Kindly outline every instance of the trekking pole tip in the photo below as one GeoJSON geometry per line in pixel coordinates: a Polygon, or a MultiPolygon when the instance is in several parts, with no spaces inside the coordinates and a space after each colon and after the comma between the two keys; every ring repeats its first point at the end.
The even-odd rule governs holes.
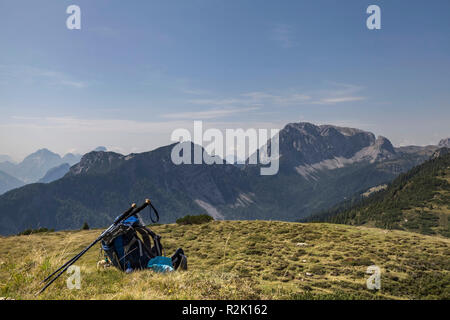
{"type": "Polygon", "coordinates": [[[132,203],[131,207],[134,208],[136,207],[136,203],[132,203]]]}

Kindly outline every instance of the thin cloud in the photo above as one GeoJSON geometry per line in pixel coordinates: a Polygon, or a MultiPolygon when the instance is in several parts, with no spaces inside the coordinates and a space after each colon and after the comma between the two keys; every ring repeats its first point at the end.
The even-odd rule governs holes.
{"type": "Polygon", "coordinates": [[[276,24],[271,30],[270,35],[270,39],[277,42],[284,48],[291,48],[297,45],[296,44],[296,43],[294,35],[294,30],[292,26],[285,24],[276,24]]]}
{"type": "Polygon", "coordinates": [[[314,94],[315,98],[311,102],[312,104],[327,105],[332,105],[342,103],[352,102],[366,100],[366,98],[359,93],[363,90],[363,87],[351,84],[339,83],[331,82],[332,88],[325,90],[320,90],[314,94]]]}
{"type": "Polygon", "coordinates": [[[192,112],[186,112],[166,114],[162,115],[163,118],[174,119],[188,119],[197,120],[216,119],[243,113],[245,112],[254,111],[260,109],[257,107],[250,107],[248,108],[241,108],[219,109],[215,109],[202,111],[192,112]]]}
{"type": "Polygon", "coordinates": [[[311,99],[311,96],[301,93],[292,93],[277,95],[264,92],[248,92],[250,93],[245,93],[240,96],[251,98],[252,102],[267,103],[271,103],[281,105],[288,105],[292,104],[303,103],[311,99]]]}
{"type": "Polygon", "coordinates": [[[305,94],[299,93],[275,94],[267,92],[251,92],[243,93],[236,97],[218,98],[196,99],[188,100],[188,103],[196,105],[204,105],[224,107],[225,106],[231,107],[236,106],[254,106],[275,105],[290,105],[294,104],[303,103],[311,99],[311,97],[305,94]]]}
{"type": "Polygon", "coordinates": [[[239,107],[254,107],[273,106],[271,107],[286,106],[315,105],[332,105],[366,100],[366,97],[361,95],[362,87],[356,85],[348,84],[333,83],[330,89],[307,92],[288,90],[284,92],[279,92],[275,93],[266,91],[256,91],[243,93],[237,96],[214,98],[209,98],[193,99],[186,101],[190,104],[234,108],[239,107]]]}
{"type": "Polygon", "coordinates": [[[244,103],[245,101],[241,99],[227,98],[223,99],[217,98],[212,98],[208,99],[198,99],[188,100],[188,103],[199,105],[213,105],[218,106],[235,105],[244,103]]]}
{"type": "Polygon", "coordinates": [[[10,119],[17,120],[3,123],[0,123],[0,129],[17,128],[54,129],[58,129],[75,132],[79,131],[88,132],[117,132],[140,133],[153,133],[166,128],[166,127],[184,123],[184,122],[171,121],[151,122],[130,120],[114,119],[88,119],[72,117],[22,117],[14,116],[10,119]]]}
{"type": "Polygon", "coordinates": [[[192,95],[205,95],[210,94],[210,92],[205,90],[199,89],[181,88],[181,92],[192,95]]]}
{"type": "Polygon", "coordinates": [[[76,88],[82,88],[86,87],[86,83],[81,81],[75,81],[65,80],[61,80],[60,83],[61,85],[68,86],[76,88]]]}
{"type": "Polygon", "coordinates": [[[314,104],[334,104],[347,102],[351,102],[365,100],[365,97],[361,97],[355,96],[353,97],[341,97],[327,98],[321,99],[317,101],[311,102],[314,104]]]}
{"type": "Polygon", "coordinates": [[[87,83],[83,81],[77,80],[65,73],[47,69],[24,65],[0,65],[0,84],[6,84],[14,81],[26,84],[33,84],[37,83],[42,84],[70,87],[79,89],[87,86],[87,83]]]}

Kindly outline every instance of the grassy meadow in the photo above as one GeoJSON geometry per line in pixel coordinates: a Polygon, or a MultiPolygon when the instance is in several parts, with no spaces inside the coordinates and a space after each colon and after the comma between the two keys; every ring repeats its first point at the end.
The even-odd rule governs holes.
{"type": "Polygon", "coordinates": [[[90,243],[100,234],[101,230],[53,232],[20,236],[0,237],[0,297],[15,299],[450,299],[450,240],[446,238],[399,231],[321,223],[295,223],[264,221],[215,221],[198,225],[182,225],[172,224],[153,226],[153,230],[161,235],[167,257],[179,247],[184,249],[188,258],[189,271],[166,274],[157,274],[149,270],[139,271],[127,275],[113,268],[97,269],[97,261],[102,259],[99,244],[93,248],[75,264],[81,268],[81,290],[69,290],[66,285],[67,275],[63,275],[41,295],[35,296],[42,279],[90,243]],[[369,276],[366,271],[371,264],[381,267],[381,289],[377,291],[368,290],[365,283],[369,276]]]}

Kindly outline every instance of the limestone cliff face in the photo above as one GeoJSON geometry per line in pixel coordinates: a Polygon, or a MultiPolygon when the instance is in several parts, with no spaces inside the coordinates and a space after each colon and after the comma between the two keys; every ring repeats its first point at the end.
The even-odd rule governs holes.
{"type": "Polygon", "coordinates": [[[440,140],[439,145],[438,143],[438,147],[443,148],[441,147],[445,147],[450,148],[450,138],[448,138],[440,140]]]}
{"type": "Polygon", "coordinates": [[[284,160],[297,165],[306,164],[313,164],[321,161],[338,157],[346,158],[350,158],[355,155],[358,151],[375,143],[375,137],[372,133],[363,131],[358,129],[344,128],[328,125],[318,126],[308,123],[292,123],[287,125],[280,133],[280,155],[284,160]]]}
{"type": "Polygon", "coordinates": [[[390,141],[387,138],[380,136],[377,139],[373,133],[353,128],[349,128],[327,125],[318,126],[308,123],[290,123],[279,133],[280,141],[280,165],[285,173],[294,170],[299,174],[309,179],[314,178],[314,173],[318,170],[329,170],[340,168],[360,162],[367,162],[371,163],[396,158],[396,152],[390,141]]]}

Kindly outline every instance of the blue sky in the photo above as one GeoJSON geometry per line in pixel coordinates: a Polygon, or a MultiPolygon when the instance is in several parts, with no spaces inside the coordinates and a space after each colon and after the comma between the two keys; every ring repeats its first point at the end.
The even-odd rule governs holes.
{"type": "Polygon", "coordinates": [[[172,130],[180,127],[191,128],[194,120],[203,120],[206,127],[229,128],[281,128],[288,122],[307,121],[357,127],[388,137],[395,145],[435,144],[442,138],[449,136],[450,96],[450,1],[425,1],[327,0],[290,1],[210,0],[169,1],[43,0],[37,1],[1,0],[0,8],[0,154],[9,154],[17,160],[43,146],[62,154],[71,151],[83,153],[99,145],[124,153],[144,151],[169,143],[172,130]],[[366,29],[366,8],[373,3],[382,9],[382,30],[366,29]],[[81,30],[68,30],[66,9],[71,3],[81,7],[81,30]]]}

